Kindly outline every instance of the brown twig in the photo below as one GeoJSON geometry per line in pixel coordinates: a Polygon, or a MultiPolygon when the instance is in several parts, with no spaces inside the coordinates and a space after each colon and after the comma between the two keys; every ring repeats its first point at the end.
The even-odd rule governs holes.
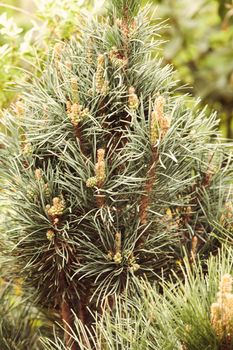
{"type": "Polygon", "coordinates": [[[105,206],[105,196],[100,194],[97,194],[96,197],[96,202],[98,207],[101,208],[105,206]]]}
{"type": "Polygon", "coordinates": [[[70,349],[73,350],[78,350],[78,349],[75,343],[70,334],[73,324],[73,317],[70,308],[69,304],[64,300],[62,300],[61,305],[61,317],[63,321],[65,333],[64,332],[65,343],[67,347],[67,349],[70,345],[70,349]]]}
{"type": "Polygon", "coordinates": [[[144,192],[141,198],[140,206],[139,210],[140,222],[143,225],[147,224],[148,220],[148,211],[150,203],[150,198],[153,187],[154,181],[155,181],[156,165],[158,157],[157,147],[153,147],[152,153],[152,157],[149,169],[147,173],[147,179],[144,188],[144,192]]]}
{"type": "MultiPolygon", "coordinates": [[[[63,296],[61,302],[61,309],[60,307],[61,318],[63,322],[64,326],[64,331],[65,329],[64,335],[65,343],[68,350],[69,346],[71,350],[78,350],[78,348],[71,335],[70,336],[71,330],[72,330],[74,325],[73,316],[70,305],[69,301],[65,299],[65,296],[63,296]]],[[[65,279],[65,275],[64,270],[62,270],[60,276],[60,281],[62,289],[65,291],[68,287],[67,283],[65,279]]]]}
{"type": "Polygon", "coordinates": [[[85,155],[85,151],[84,149],[82,137],[82,133],[79,125],[78,125],[74,127],[74,133],[76,138],[78,139],[81,152],[85,155]]]}

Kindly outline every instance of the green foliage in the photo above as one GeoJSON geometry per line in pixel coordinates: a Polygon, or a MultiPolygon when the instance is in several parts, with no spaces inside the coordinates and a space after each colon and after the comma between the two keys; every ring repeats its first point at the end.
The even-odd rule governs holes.
{"type": "Polygon", "coordinates": [[[122,18],[126,15],[127,15],[127,12],[130,11],[130,16],[133,17],[137,15],[139,9],[142,2],[142,0],[109,0],[111,6],[112,4],[112,8],[116,10],[119,17],[122,18]]]}
{"type": "Polygon", "coordinates": [[[197,97],[201,96],[204,106],[207,102],[211,108],[214,108],[220,112],[224,134],[229,138],[233,138],[232,103],[233,98],[232,87],[233,82],[232,77],[233,67],[232,63],[233,41],[232,8],[230,1],[202,0],[195,1],[191,3],[187,0],[180,0],[176,1],[168,0],[160,1],[154,0],[153,3],[158,4],[157,12],[157,16],[164,20],[168,20],[168,25],[163,32],[163,37],[167,39],[164,52],[164,56],[166,61],[173,64],[177,70],[176,75],[179,80],[181,85],[189,85],[186,89],[190,94],[197,97]]]}
{"type": "Polygon", "coordinates": [[[7,84],[13,80],[18,74],[17,69],[15,66],[19,62],[21,55],[20,47],[19,42],[19,38],[22,33],[23,29],[18,27],[12,18],[8,17],[5,11],[0,17],[0,31],[1,35],[0,44],[0,60],[1,64],[0,75],[0,82],[2,89],[0,97],[0,107],[7,104],[10,100],[14,94],[5,91],[7,84]]]}
{"type": "MultiPolygon", "coordinates": [[[[50,46],[54,44],[57,40],[64,40],[73,36],[78,36],[77,25],[81,19],[80,14],[84,6],[89,8],[94,5],[92,0],[78,1],[66,1],[62,0],[54,2],[55,1],[41,0],[31,4],[28,10],[18,7],[18,2],[0,4],[1,13],[0,20],[0,83],[1,87],[0,98],[0,109],[7,107],[16,95],[15,88],[19,82],[25,78],[25,70],[31,71],[35,74],[40,74],[41,62],[47,57],[50,46]]],[[[93,12],[97,11],[99,7],[95,6],[93,12]]]]}
{"type": "Polygon", "coordinates": [[[1,350],[24,350],[28,349],[37,350],[41,349],[39,342],[39,325],[41,325],[38,313],[30,306],[28,302],[22,302],[20,295],[20,288],[18,284],[19,282],[14,283],[6,282],[1,278],[0,293],[0,315],[1,319],[0,326],[0,344],[1,350]]]}
{"type": "MultiPolygon", "coordinates": [[[[170,272],[181,274],[179,263],[186,254],[191,264],[195,264],[197,254],[203,264],[212,252],[216,253],[224,237],[232,241],[232,225],[233,211],[231,186],[233,167],[229,151],[230,145],[225,144],[218,132],[218,120],[215,113],[208,116],[205,109],[185,96],[177,97],[177,85],[170,65],[165,65],[154,53],[162,41],[157,37],[162,25],[149,19],[150,8],[146,7],[134,17],[138,2],[132,1],[127,4],[133,7],[124,10],[118,6],[113,7],[109,17],[91,22],[89,18],[78,27],[79,39],[74,37],[69,41],[58,41],[51,52],[40,77],[32,76],[21,86],[22,96],[5,114],[2,120],[4,131],[0,136],[1,152],[1,172],[2,186],[1,197],[8,207],[8,229],[2,241],[4,253],[11,247],[12,275],[20,276],[24,283],[24,289],[31,292],[34,305],[59,315],[64,329],[64,347],[75,350],[84,342],[84,348],[96,347],[94,330],[95,314],[104,315],[107,304],[123,318],[124,311],[114,306],[113,298],[125,291],[135,291],[135,298],[140,295],[138,280],[143,278],[160,288],[161,279],[177,278],[170,272]],[[87,329],[76,338],[70,334],[75,331],[75,322],[87,329]]],[[[140,345],[133,333],[130,345],[127,338],[132,332],[116,339],[114,331],[107,341],[106,347],[120,342],[119,349],[149,345],[143,341],[140,345]]],[[[162,333],[162,326],[158,323],[154,329],[159,329],[162,338],[150,337],[149,349],[154,349],[154,343],[165,346],[165,339],[182,341],[176,333],[170,338],[162,333]]],[[[54,336],[50,333],[47,344],[53,342],[54,336]]],[[[140,332],[141,328],[135,324],[134,330],[140,332]]],[[[168,297],[164,285],[165,304],[168,297]]]]}
{"type": "MultiPolygon", "coordinates": [[[[223,344],[215,332],[211,322],[211,305],[215,302],[221,279],[226,274],[233,274],[233,268],[232,263],[233,253],[232,249],[225,248],[220,251],[218,256],[211,256],[204,268],[199,260],[195,264],[191,264],[186,257],[181,263],[179,272],[174,274],[173,282],[161,281],[159,289],[145,281],[135,281],[136,287],[124,293],[120,296],[115,295],[114,300],[115,307],[113,311],[107,307],[102,316],[96,314],[95,324],[93,324],[94,334],[90,334],[88,329],[77,319],[72,336],[78,343],[81,350],[91,350],[90,338],[94,337],[97,349],[109,350],[114,349],[141,350],[175,350],[186,349],[190,350],[205,349],[217,350],[222,348],[223,344]]],[[[66,349],[57,336],[53,349],[66,349]]],[[[51,349],[51,342],[47,339],[48,349],[51,349]]]]}

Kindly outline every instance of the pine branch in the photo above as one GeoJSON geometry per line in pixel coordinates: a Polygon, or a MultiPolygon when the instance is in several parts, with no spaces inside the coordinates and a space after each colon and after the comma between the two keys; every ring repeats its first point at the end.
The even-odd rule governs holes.
{"type": "MultiPolygon", "coordinates": [[[[140,277],[157,284],[160,277],[171,278],[171,270],[176,270],[186,251],[191,255],[193,268],[200,257],[204,261],[211,252],[215,253],[224,238],[232,242],[232,189],[231,182],[233,170],[229,149],[219,135],[216,114],[206,117],[205,111],[189,101],[187,97],[177,97],[176,83],[170,66],[163,66],[161,61],[154,55],[154,51],[161,42],[157,35],[161,25],[149,21],[147,8],[139,12],[140,1],[113,0],[111,4],[111,16],[104,21],[87,23],[78,42],[75,38],[69,42],[56,44],[49,57],[43,75],[39,78],[29,79],[23,90],[22,97],[1,120],[5,130],[0,136],[1,151],[1,173],[2,185],[1,196],[9,209],[8,228],[3,240],[4,251],[8,252],[10,247],[16,273],[25,280],[25,288],[35,291],[34,304],[60,313],[67,333],[65,345],[58,340],[63,348],[71,346],[85,350],[94,346],[95,338],[93,324],[96,312],[104,317],[105,307],[109,302],[113,313],[117,310],[117,303],[112,302],[113,295],[136,288],[140,277]],[[72,330],[80,335],[74,324],[74,319],[83,330],[82,337],[77,339],[72,330]],[[209,154],[214,154],[210,164],[209,154]],[[75,342],[70,344],[74,336],[75,342]]],[[[114,349],[120,336],[115,335],[103,344],[114,349]]],[[[154,344],[146,343],[148,347],[154,349],[154,344]]],[[[118,344],[125,346],[124,338],[118,344]]]]}

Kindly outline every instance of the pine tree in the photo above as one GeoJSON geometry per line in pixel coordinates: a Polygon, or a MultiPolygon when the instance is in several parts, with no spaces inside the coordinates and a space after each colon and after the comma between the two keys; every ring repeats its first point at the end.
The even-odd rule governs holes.
{"type": "MultiPolygon", "coordinates": [[[[233,345],[232,312],[232,302],[233,298],[232,289],[232,262],[233,250],[225,247],[219,251],[218,256],[211,256],[204,269],[199,258],[193,266],[186,257],[182,263],[179,274],[175,274],[173,281],[162,280],[160,286],[163,292],[143,279],[137,282],[137,288],[115,297],[115,308],[110,312],[106,312],[96,320],[95,341],[97,349],[157,350],[195,350],[199,349],[208,350],[231,350],[233,345]],[[216,302],[216,297],[223,300],[216,302]]],[[[74,337],[78,343],[81,333],[87,339],[94,335],[88,333],[88,329],[83,329],[80,321],[76,318],[74,337]]],[[[59,345],[59,339],[56,339],[57,349],[62,349],[59,345]]],[[[81,350],[91,349],[82,345],[81,345],[81,350]]]]}
{"type": "Polygon", "coordinates": [[[111,0],[108,18],[88,23],[82,30],[82,39],[56,43],[41,78],[33,77],[22,89],[22,97],[3,118],[4,132],[1,136],[1,157],[2,195],[8,207],[7,236],[3,241],[5,251],[11,258],[12,274],[23,278],[23,288],[30,293],[33,304],[58,316],[64,331],[64,347],[72,350],[81,349],[81,341],[85,349],[95,346],[95,336],[91,329],[96,316],[115,308],[115,295],[134,289],[139,278],[145,278],[151,283],[170,276],[171,270],[177,271],[184,254],[188,254],[190,263],[194,264],[198,255],[202,261],[212,252],[216,252],[223,239],[231,240],[233,210],[231,192],[232,163],[229,154],[229,146],[221,140],[218,130],[218,120],[214,114],[207,118],[204,110],[177,91],[171,67],[163,65],[155,52],[160,43],[159,34],[160,24],[149,18],[149,7],[141,9],[139,0],[111,0]],[[79,340],[72,336],[77,320],[88,330],[88,337],[81,335],[79,340]]]}

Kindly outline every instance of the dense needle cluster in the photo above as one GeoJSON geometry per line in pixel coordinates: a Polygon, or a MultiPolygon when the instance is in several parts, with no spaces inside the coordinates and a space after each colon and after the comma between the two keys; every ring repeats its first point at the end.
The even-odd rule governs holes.
{"type": "MultiPolygon", "coordinates": [[[[65,332],[73,328],[76,317],[89,329],[94,321],[93,312],[104,314],[106,305],[114,310],[113,295],[122,293],[134,287],[138,278],[146,278],[150,282],[157,281],[160,276],[169,277],[172,269],[177,270],[184,254],[188,254],[190,262],[194,263],[197,257],[204,258],[217,249],[222,239],[231,234],[225,211],[221,209],[232,203],[230,180],[232,176],[232,165],[229,159],[227,145],[221,142],[217,129],[218,123],[215,114],[207,117],[204,110],[187,101],[186,97],[178,97],[174,89],[175,84],[170,66],[164,66],[154,53],[160,42],[157,38],[160,25],[148,19],[148,8],[139,11],[140,0],[112,0],[108,18],[102,22],[88,23],[82,31],[81,39],[55,45],[42,76],[23,87],[21,98],[3,120],[5,130],[1,137],[4,146],[1,150],[2,193],[9,207],[10,228],[7,239],[11,242],[14,272],[23,278],[25,289],[33,292],[35,304],[53,311],[63,321],[65,332]]],[[[78,349],[77,342],[66,332],[65,340],[66,346],[73,350],[78,349]]]]}
{"type": "Polygon", "coordinates": [[[225,274],[222,278],[219,287],[219,291],[217,294],[217,301],[211,305],[211,319],[212,325],[216,333],[219,337],[221,339],[224,337],[228,338],[228,341],[232,340],[233,334],[233,305],[232,282],[232,278],[230,274],[225,274]]]}

